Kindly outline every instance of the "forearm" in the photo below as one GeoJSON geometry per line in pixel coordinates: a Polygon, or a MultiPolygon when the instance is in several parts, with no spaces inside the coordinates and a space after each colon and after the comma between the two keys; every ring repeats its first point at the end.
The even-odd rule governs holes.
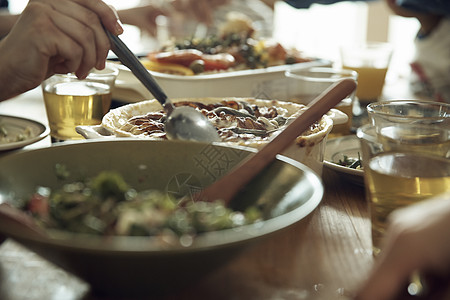
{"type": "Polygon", "coordinates": [[[1,38],[7,35],[11,29],[18,19],[19,15],[5,14],[1,14],[0,17],[0,38],[1,38]]]}
{"type": "Polygon", "coordinates": [[[420,22],[421,27],[418,33],[418,37],[423,37],[431,33],[439,24],[443,17],[446,13],[450,14],[450,8],[445,9],[445,5],[450,6],[450,4],[443,5],[441,13],[432,13],[427,10],[433,6],[434,0],[430,0],[429,4],[430,6],[428,8],[427,4],[422,3],[422,6],[418,6],[419,2],[412,0],[409,1],[405,0],[386,0],[388,7],[396,14],[403,17],[410,18],[415,18],[420,22]]]}
{"type": "Polygon", "coordinates": [[[134,8],[129,9],[119,10],[117,11],[120,21],[124,24],[135,25],[134,22],[135,17],[134,16],[134,8]]]}
{"type": "Polygon", "coordinates": [[[436,15],[426,15],[422,16],[418,16],[417,18],[419,22],[421,25],[421,27],[418,34],[419,37],[423,37],[429,35],[439,24],[442,19],[442,16],[436,15]]]}

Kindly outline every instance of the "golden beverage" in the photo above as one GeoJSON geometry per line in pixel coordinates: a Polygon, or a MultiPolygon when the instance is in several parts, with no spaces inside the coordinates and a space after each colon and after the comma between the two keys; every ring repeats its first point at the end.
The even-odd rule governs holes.
{"type": "Polygon", "coordinates": [[[395,209],[409,205],[437,195],[445,192],[450,191],[450,160],[445,158],[427,155],[411,152],[406,153],[386,152],[372,158],[366,166],[365,172],[368,195],[369,197],[372,222],[372,230],[373,252],[376,256],[381,250],[381,241],[385,233],[387,226],[387,219],[390,213],[395,209]]]}
{"type": "Polygon", "coordinates": [[[383,145],[385,151],[395,151],[395,149],[406,149],[409,151],[413,151],[435,155],[447,158],[450,158],[450,130],[437,126],[402,124],[396,124],[380,128],[379,137],[378,135],[381,144],[383,145]]]}
{"type": "Polygon", "coordinates": [[[110,85],[103,83],[84,81],[75,81],[71,82],[60,82],[45,86],[44,91],[44,99],[52,137],[58,140],[79,139],[83,138],[75,131],[75,127],[79,125],[97,125],[101,123],[103,117],[110,107],[112,97],[110,85]]]}
{"type": "Polygon", "coordinates": [[[344,65],[343,68],[353,70],[358,73],[358,85],[356,91],[356,96],[361,100],[376,100],[381,96],[384,84],[387,71],[387,67],[383,68],[378,68],[366,66],[352,66],[344,65]]]}

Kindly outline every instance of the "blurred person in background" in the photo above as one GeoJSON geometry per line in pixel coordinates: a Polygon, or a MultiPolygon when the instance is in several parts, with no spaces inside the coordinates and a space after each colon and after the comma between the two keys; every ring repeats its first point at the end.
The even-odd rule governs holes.
{"type": "Polygon", "coordinates": [[[386,0],[393,12],[401,16],[409,18],[416,18],[420,24],[420,28],[415,41],[416,53],[411,65],[414,75],[412,85],[415,92],[433,98],[438,101],[450,103],[450,1],[428,0],[429,1],[409,0],[386,0]]]}
{"type": "Polygon", "coordinates": [[[174,17],[179,15],[183,15],[185,19],[183,20],[194,20],[197,24],[202,23],[209,26],[213,23],[213,12],[231,0],[161,0],[157,1],[153,0],[144,0],[137,6],[121,10],[118,11],[119,17],[122,23],[135,26],[154,37],[157,35],[157,24],[156,20],[158,16],[167,16],[174,17]]]}
{"type": "MultiPolygon", "coordinates": [[[[161,15],[166,15],[183,14],[189,19],[193,19],[197,22],[203,23],[207,25],[211,25],[213,21],[213,12],[219,7],[227,3],[232,0],[161,0],[157,1],[153,0],[142,1],[141,5],[136,6],[126,9],[122,9],[117,11],[119,17],[122,23],[135,26],[155,37],[157,31],[156,18],[161,15]]],[[[0,0],[0,38],[7,34],[19,17],[19,14],[8,14],[8,1],[6,0],[0,0]]],[[[15,0],[9,0],[11,2],[15,0]]]]}
{"type": "MultiPolygon", "coordinates": [[[[173,34],[181,38],[190,37],[198,33],[204,37],[213,32],[217,28],[217,24],[225,22],[229,12],[236,11],[247,16],[252,20],[256,30],[262,37],[271,36],[273,25],[273,7],[277,0],[146,0],[140,6],[118,11],[122,23],[136,26],[154,36],[157,31],[156,18],[161,15],[168,15],[174,20],[181,16],[171,29],[173,34]],[[177,34],[175,27],[183,31],[177,34]],[[194,22],[187,22],[186,18],[190,20],[194,19],[194,22]]],[[[415,41],[416,47],[416,55],[411,65],[415,75],[413,85],[415,91],[443,102],[450,102],[450,42],[450,1],[430,0],[385,0],[394,13],[404,17],[414,17],[420,22],[421,26],[415,41]]],[[[372,1],[370,0],[282,0],[296,8],[308,8],[313,4],[330,4],[343,1],[372,1]]],[[[17,20],[18,15],[9,15],[1,14],[0,19],[0,37],[5,36],[17,20]]],[[[1,0],[1,5],[6,6],[9,1],[1,0]]]]}
{"type": "MultiPolygon", "coordinates": [[[[127,24],[139,27],[140,29],[149,33],[152,35],[156,35],[156,25],[155,20],[157,16],[167,13],[161,6],[157,5],[153,5],[149,4],[149,5],[134,7],[129,9],[125,9],[117,11],[118,15],[120,19],[123,24],[127,24]]],[[[0,38],[5,36],[10,31],[12,27],[19,18],[20,14],[8,14],[8,1],[0,0],[3,6],[0,6],[2,13],[0,16],[0,38]]],[[[15,0],[8,0],[11,2],[15,0]]]]}
{"type": "Polygon", "coordinates": [[[201,18],[197,11],[197,17],[193,18],[197,9],[191,5],[189,9],[180,9],[179,3],[184,3],[185,7],[189,5],[188,1],[178,0],[169,1],[172,6],[178,8],[167,18],[169,34],[176,38],[188,38],[194,36],[200,37],[200,38],[219,34],[220,27],[228,21],[231,14],[239,13],[244,16],[250,21],[260,37],[268,37],[272,36],[274,15],[273,7],[271,7],[261,0],[224,0],[220,2],[208,1],[207,5],[203,6],[201,18]]]}
{"type": "MultiPolygon", "coordinates": [[[[450,103],[450,5],[450,1],[432,0],[385,0],[394,13],[400,16],[410,18],[416,18],[420,24],[420,28],[415,39],[415,56],[411,64],[413,73],[411,85],[414,92],[433,99],[437,101],[450,103]]],[[[331,4],[344,1],[377,1],[375,0],[283,0],[288,4],[296,8],[301,9],[309,8],[312,4],[331,4]]],[[[267,2],[272,1],[273,3],[277,0],[263,0],[267,2]]]]}
{"type": "MultiPolygon", "coordinates": [[[[411,64],[412,73],[411,84],[412,90],[418,94],[437,101],[450,103],[450,1],[432,0],[384,0],[394,13],[400,16],[410,18],[416,18],[421,25],[415,40],[415,55],[411,64]]],[[[376,0],[229,0],[225,5],[221,3],[211,7],[210,11],[205,10],[205,14],[210,14],[217,23],[223,23],[227,12],[235,10],[248,15],[254,22],[256,30],[261,30],[261,36],[271,36],[273,25],[273,7],[277,1],[283,1],[298,9],[305,9],[314,4],[331,4],[344,1],[350,1],[354,2],[361,1],[378,1],[376,0]]],[[[191,27],[190,32],[194,31],[191,27]]]]}
{"type": "Polygon", "coordinates": [[[121,34],[123,29],[115,11],[102,1],[80,0],[31,0],[8,33],[0,42],[0,101],[13,97],[36,87],[45,79],[56,73],[66,73],[73,72],[80,78],[84,78],[93,67],[103,70],[110,45],[104,27],[115,35],[121,34]]]}

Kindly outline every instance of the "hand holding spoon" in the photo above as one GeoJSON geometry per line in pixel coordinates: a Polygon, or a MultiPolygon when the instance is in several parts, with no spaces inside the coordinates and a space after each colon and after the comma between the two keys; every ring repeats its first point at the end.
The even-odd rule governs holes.
{"type": "Polygon", "coordinates": [[[105,30],[112,44],[112,50],[123,64],[128,67],[131,71],[152,94],[160,103],[167,115],[167,119],[165,122],[165,130],[166,134],[169,139],[174,139],[194,141],[205,142],[216,142],[221,140],[216,129],[203,114],[191,107],[186,106],[176,107],[174,105],[167,96],[148,71],[123,42],[120,38],[105,30]]]}

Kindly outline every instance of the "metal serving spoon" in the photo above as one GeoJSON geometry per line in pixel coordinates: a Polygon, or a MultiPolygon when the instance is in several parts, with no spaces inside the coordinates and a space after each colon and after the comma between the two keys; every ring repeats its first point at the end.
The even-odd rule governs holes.
{"type": "Polygon", "coordinates": [[[193,196],[193,201],[212,201],[220,199],[228,206],[236,194],[267,166],[273,161],[278,153],[280,153],[293,143],[300,133],[305,131],[308,127],[319,119],[342,100],[354,91],[356,87],[356,82],[352,79],[344,79],[331,86],[310,103],[307,109],[285,128],[273,139],[257,152],[246,159],[224,176],[201,192],[193,196]]]}
{"type": "Polygon", "coordinates": [[[186,140],[204,142],[213,142],[221,140],[216,129],[203,114],[191,107],[185,106],[176,107],[167,96],[148,71],[137,58],[123,42],[120,38],[105,30],[112,44],[112,50],[123,64],[128,67],[131,71],[152,94],[160,103],[167,115],[165,123],[165,131],[168,138],[171,139],[186,140]]]}

